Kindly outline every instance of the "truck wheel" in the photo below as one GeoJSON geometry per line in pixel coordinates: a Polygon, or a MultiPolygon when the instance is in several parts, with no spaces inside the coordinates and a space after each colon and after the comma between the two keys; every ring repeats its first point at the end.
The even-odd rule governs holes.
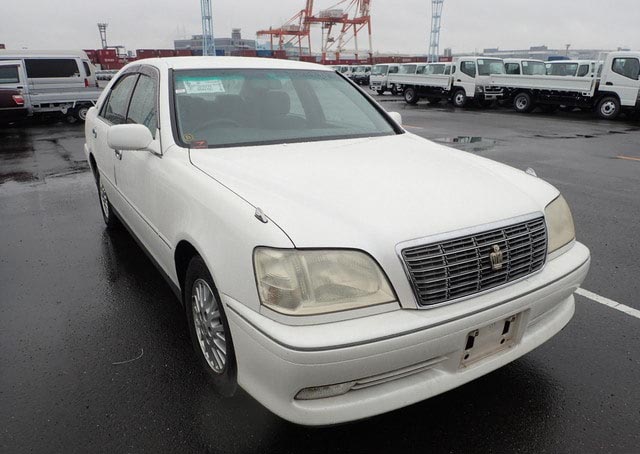
{"type": "Polygon", "coordinates": [[[436,105],[440,103],[441,102],[441,98],[429,97],[428,96],[427,101],[430,105],[436,105]]]}
{"type": "Polygon", "coordinates": [[[77,107],[74,111],[74,115],[76,119],[82,122],[85,122],[88,111],[91,107],[87,105],[82,105],[77,107]]]}
{"type": "Polygon", "coordinates": [[[201,257],[197,255],[189,263],[186,273],[184,285],[184,300],[190,336],[192,340],[194,350],[206,372],[209,381],[217,392],[226,397],[232,396],[236,389],[236,363],[233,343],[223,303],[220,299],[209,270],[201,257]]]}
{"type": "Polygon", "coordinates": [[[519,93],[514,97],[513,106],[515,111],[521,113],[528,113],[532,111],[534,107],[531,97],[528,93],[519,93]]]}
{"type": "Polygon", "coordinates": [[[455,107],[459,107],[461,108],[465,106],[467,102],[467,98],[466,93],[464,89],[458,89],[458,90],[454,92],[452,99],[453,103],[455,107]]]}
{"type": "Polygon", "coordinates": [[[597,112],[601,119],[612,120],[616,118],[620,113],[620,102],[616,97],[612,96],[605,96],[598,102],[597,107],[597,112]]]}
{"type": "Polygon", "coordinates": [[[419,101],[419,98],[414,88],[409,87],[404,90],[404,96],[405,102],[409,104],[414,105],[419,101]]]}
{"type": "Polygon", "coordinates": [[[396,86],[397,85],[392,85],[391,88],[391,94],[395,96],[396,95],[398,95],[398,90],[396,86]]]}

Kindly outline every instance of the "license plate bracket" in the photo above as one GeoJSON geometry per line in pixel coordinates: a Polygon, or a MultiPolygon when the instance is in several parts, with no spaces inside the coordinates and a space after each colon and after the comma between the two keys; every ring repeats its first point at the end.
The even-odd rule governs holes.
{"type": "Polygon", "coordinates": [[[522,312],[474,330],[468,333],[465,339],[465,347],[461,358],[460,367],[466,367],[487,357],[509,348],[516,343],[517,335],[522,317],[522,312]]]}

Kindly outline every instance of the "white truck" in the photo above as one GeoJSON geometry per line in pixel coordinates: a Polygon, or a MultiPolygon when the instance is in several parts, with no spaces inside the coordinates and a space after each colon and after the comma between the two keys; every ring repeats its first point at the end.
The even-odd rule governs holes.
{"type": "Polygon", "coordinates": [[[391,91],[392,94],[397,94],[397,88],[389,83],[389,78],[398,73],[400,65],[393,63],[389,63],[385,64],[377,64],[373,66],[370,75],[370,89],[375,91],[380,95],[384,94],[387,91],[391,91]]]}
{"type": "Polygon", "coordinates": [[[84,121],[89,108],[95,105],[102,90],[97,86],[96,71],[83,51],[58,51],[0,50],[0,69],[18,74],[18,80],[13,82],[7,86],[21,91],[33,115],[59,113],[73,119],[84,121]]]}
{"type": "Polygon", "coordinates": [[[423,73],[418,73],[418,67],[415,74],[397,74],[389,77],[389,83],[396,85],[402,85],[405,101],[410,104],[416,104],[421,98],[425,98],[431,103],[437,103],[443,100],[451,100],[456,107],[463,107],[473,100],[486,107],[502,97],[502,90],[490,84],[490,76],[494,74],[504,74],[504,64],[502,59],[471,56],[457,58],[450,67],[450,75],[446,63],[439,63],[425,64],[423,73]]]}
{"type": "Polygon", "coordinates": [[[515,111],[525,113],[530,112],[538,106],[550,112],[561,106],[578,107],[585,109],[593,109],[603,119],[615,119],[623,110],[636,111],[640,110],[640,52],[626,52],[611,52],[605,57],[600,77],[556,76],[552,75],[534,76],[496,74],[490,77],[490,84],[500,88],[504,93],[504,99],[512,101],[515,111]]]}

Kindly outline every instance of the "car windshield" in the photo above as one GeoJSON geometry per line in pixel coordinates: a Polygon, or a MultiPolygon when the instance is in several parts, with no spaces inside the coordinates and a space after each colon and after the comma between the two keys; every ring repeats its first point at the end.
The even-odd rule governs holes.
{"type": "Polygon", "coordinates": [[[522,61],[522,71],[523,75],[546,75],[546,68],[544,62],[528,61],[522,61]]]}
{"type": "Polygon", "coordinates": [[[178,136],[184,144],[197,148],[212,148],[226,146],[235,146],[379,136],[395,134],[395,130],[375,106],[348,82],[332,71],[304,70],[239,69],[219,70],[180,70],[174,72],[175,117],[178,136]]]}
{"type": "Polygon", "coordinates": [[[486,76],[494,74],[504,74],[505,72],[504,64],[502,60],[493,59],[477,59],[478,71],[478,75],[482,76],[486,76]]]}
{"type": "Polygon", "coordinates": [[[384,65],[377,65],[373,67],[371,71],[371,75],[385,75],[387,74],[388,66],[384,65]]]}

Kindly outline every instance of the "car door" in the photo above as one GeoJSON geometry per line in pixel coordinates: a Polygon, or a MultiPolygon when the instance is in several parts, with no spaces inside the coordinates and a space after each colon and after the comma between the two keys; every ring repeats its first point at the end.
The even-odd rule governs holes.
{"type": "Polygon", "coordinates": [[[456,72],[456,85],[464,88],[467,97],[472,98],[475,94],[476,79],[477,71],[476,62],[473,60],[461,60],[459,63],[459,68],[456,72]]]}
{"type": "Polygon", "coordinates": [[[25,108],[31,111],[31,106],[27,87],[26,74],[21,60],[7,60],[5,61],[0,61],[0,88],[11,89],[16,90],[21,92],[23,96],[24,104],[21,108],[25,108]]]}
{"type": "Polygon", "coordinates": [[[120,158],[115,161],[115,170],[118,190],[126,203],[123,215],[140,240],[158,262],[162,262],[164,257],[171,249],[168,240],[162,236],[158,228],[157,215],[159,202],[157,185],[163,170],[162,152],[158,127],[158,95],[159,77],[156,69],[148,66],[138,68],[139,75],[130,100],[126,118],[126,124],[140,124],[146,126],[150,131],[154,139],[148,150],[120,150],[120,158]]]}
{"type": "Polygon", "coordinates": [[[640,60],[636,57],[621,57],[611,59],[610,67],[603,71],[603,75],[600,84],[601,90],[614,92],[618,95],[623,106],[635,106],[637,101],[640,87],[640,60]]]}
{"type": "Polygon", "coordinates": [[[93,151],[100,176],[112,204],[119,213],[122,207],[122,199],[117,188],[117,178],[115,170],[115,164],[120,151],[111,149],[108,145],[107,136],[109,127],[113,125],[125,124],[130,97],[138,77],[138,73],[125,73],[112,85],[106,98],[100,107],[100,110],[88,134],[88,146],[93,151]]]}

